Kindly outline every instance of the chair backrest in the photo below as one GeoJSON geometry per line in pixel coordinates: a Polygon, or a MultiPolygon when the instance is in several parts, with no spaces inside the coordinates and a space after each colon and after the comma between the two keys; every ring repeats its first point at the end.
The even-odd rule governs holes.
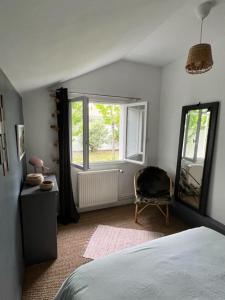
{"type": "Polygon", "coordinates": [[[148,197],[154,197],[159,198],[166,195],[172,196],[172,182],[170,178],[165,171],[157,167],[147,167],[145,168],[140,170],[136,173],[134,181],[135,188],[135,192],[136,196],[141,195],[139,196],[148,197]]]}

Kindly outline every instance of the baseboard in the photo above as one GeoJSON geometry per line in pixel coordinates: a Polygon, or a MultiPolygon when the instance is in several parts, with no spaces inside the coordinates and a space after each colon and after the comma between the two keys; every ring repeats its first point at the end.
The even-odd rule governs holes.
{"type": "Polygon", "coordinates": [[[199,214],[195,211],[186,206],[181,203],[177,202],[175,202],[174,205],[174,213],[184,220],[186,223],[193,227],[204,226],[215,230],[225,235],[225,225],[207,216],[204,216],[199,214]]]}
{"type": "Polygon", "coordinates": [[[130,204],[134,203],[134,195],[122,195],[117,202],[115,202],[107,204],[92,206],[91,207],[79,208],[79,207],[77,208],[78,212],[86,212],[91,211],[98,210],[106,208],[121,206],[130,204]]]}

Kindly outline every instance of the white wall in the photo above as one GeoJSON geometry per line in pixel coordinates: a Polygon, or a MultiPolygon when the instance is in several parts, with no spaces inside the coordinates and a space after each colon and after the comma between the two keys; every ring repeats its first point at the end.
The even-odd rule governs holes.
{"type": "Polygon", "coordinates": [[[162,80],[160,106],[159,146],[159,150],[158,165],[169,171],[171,175],[175,176],[176,168],[178,147],[180,124],[182,106],[202,102],[221,101],[217,135],[211,181],[209,196],[208,213],[209,216],[225,224],[225,204],[224,189],[225,167],[225,78],[225,59],[224,44],[218,43],[213,45],[214,67],[210,72],[200,75],[190,75],[186,73],[184,68],[185,64],[185,58],[180,59],[173,63],[163,68],[162,73],[162,80]]]}
{"type": "Polygon", "coordinates": [[[158,139],[158,126],[159,110],[160,88],[160,69],[158,68],[142,64],[125,61],[119,61],[82,76],[68,81],[63,84],[64,87],[67,87],[69,91],[76,91],[106,94],[133,97],[139,97],[149,102],[148,140],[148,161],[154,165],[157,161],[158,139]]]}
{"type": "MultiPolygon", "coordinates": [[[[138,97],[149,102],[148,134],[147,145],[147,157],[148,163],[154,165],[157,163],[158,142],[158,128],[159,110],[160,88],[160,80],[161,74],[159,68],[153,67],[143,64],[134,63],[126,61],[119,61],[74,79],[67,81],[62,86],[68,88],[68,91],[77,91],[95,93],[133,97],[138,97]]],[[[124,172],[120,174],[119,187],[119,198],[125,198],[133,193],[133,177],[139,166],[128,163],[118,164],[112,167],[121,168],[124,172]]],[[[74,190],[76,189],[76,170],[72,170],[72,174],[74,190]]],[[[108,167],[104,166],[104,168],[109,168],[113,166],[108,167]]]]}
{"type": "MultiPolygon", "coordinates": [[[[159,68],[153,67],[147,65],[123,61],[119,61],[94,71],[80,77],[65,82],[62,86],[67,87],[69,91],[76,91],[134,97],[139,97],[149,102],[148,139],[147,155],[148,163],[154,165],[157,163],[158,141],[159,100],[160,98],[160,79],[161,73],[159,68]]],[[[46,162],[54,171],[56,166],[51,159],[55,154],[56,150],[53,145],[56,134],[50,128],[50,124],[52,123],[51,114],[54,109],[54,101],[48,95],[48,90],[43,88],[29,92],[23,95],[24,107],[24,115],[26,130],[26,146],[28,159],[31,154],[38,155],[46,161],[46,162]]],[[[120,174],[119,189],[119,197],[123,198],[133,194],[133,175],[139,166],[128,163],[113,166],[121,169],[125,172],[120,174]]],[[[76,187],[76,170],[72,169],[72,177],[75,192],[76,187]]]]}
{"type": "MultiPolygon", "coordinates": [[[[50,128],[50,125],[55,123],[55,119],[50,116],[55,110],[55,103],[53,98],[49,97],[49,94],[46,88],[42,88],[28,92],[23,95],[23,107],[25,127],[25,140],[26,154],[27,162],[32,155],[37,156],[44,160],[47,167],[49,167],[51,172],[57,173],[58,169],[57,165],[51,159],[58,156],[56,147],[54,147],[54,143],[57,139],[57,132],[56,132],[50,128]]],[[[28,172],[32,172],[33,168],[28,164],[28,172]]]]}

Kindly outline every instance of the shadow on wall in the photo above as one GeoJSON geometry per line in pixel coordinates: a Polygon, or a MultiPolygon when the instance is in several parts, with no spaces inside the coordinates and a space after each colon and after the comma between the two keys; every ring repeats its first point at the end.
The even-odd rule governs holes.
{"type": "Polygon", "coordinates": [[[19,195],[22,182],[26,171],[25,164],[25,157],[20,161],[17,154],[17,149],[15,125],[18,124],[23,124],[22,100],[19,94],[15,90],[3,72],[0,69],[0,92],[3,96],[5,110],[6,128],[6,136],[8,155],[9,172],[4,176],[1,167],[0,172],[0,189],[1,193],[0,198],[0,243],[1,247],[0,256],[0,262],[1,270],[4,270],[4,277],[1,271],[0,290],[0,299],[20,299],[22,290],[23,272],[22,244],[21,239],[21,230],[19,206],[19,195]]]}

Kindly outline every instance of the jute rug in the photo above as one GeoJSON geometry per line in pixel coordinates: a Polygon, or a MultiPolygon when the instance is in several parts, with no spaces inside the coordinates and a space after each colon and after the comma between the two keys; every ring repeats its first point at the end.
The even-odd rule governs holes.
{"type": "Polygon", "coordinates": [[[94,259],[100,258],[129,247],[137,245],[163,236],[163,234],[161,233],[143,230],[131,229],[121,228],[104,225],[98,225],[98,226],[91,238],[84,254],[83,257],[87,258],[94,259]]]}
{"type": "Polygon", "coordinates": [[[55,261],[50,261],[35,265],[26,267],[23,289],[23,300],[49,300],[53,299],[64,280],[77,268],[91,260],[82,257],[91,237],[99,224],[104,224],[110,226],[124,228],[137,229],[164,233],[165,235],[177,232],[188,228],[187,226],[177,218],[171,217],[171,221],[169,226],[165,226],[165,220],[161,215],[157,208],[146,209],[141,215],[138,224],[134,222],[134,205],[125,206],[101,210],[82,214],[79,223],[75,224],[71,224],[64,226],[59,224],[57,237],[58,243],[58,257],[55,261]]]}

